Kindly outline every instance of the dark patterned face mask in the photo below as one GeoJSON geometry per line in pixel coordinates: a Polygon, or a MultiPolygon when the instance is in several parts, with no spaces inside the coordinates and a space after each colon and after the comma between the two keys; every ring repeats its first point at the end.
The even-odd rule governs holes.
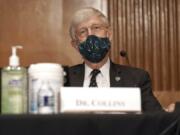
{"type": "Polygon", "coordinates": [[[97,63],[104,59],[105,57],[108,52],[110,48],[110,42],[108,38],[107,37],[105,38],[101,38],[94,35],[90,35],[90,37],[89,35],[85,41],[80,43],[79,46],[79,50],[82,56],[89,61],[93,63],[97,63]]]}

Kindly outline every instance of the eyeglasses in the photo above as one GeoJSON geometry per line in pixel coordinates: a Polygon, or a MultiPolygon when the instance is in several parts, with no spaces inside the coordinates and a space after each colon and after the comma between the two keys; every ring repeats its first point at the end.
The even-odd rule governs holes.
{"type": "Polygon", "coordinates": [[[77,36],[81,37],[84,38],[82,37],[87,37],[88,35],[88,29],[90,29],[92,34],[97,34],[103,30],[107,30],[108,26],[96,24],[93,25],[89,27],[85,27],[78,30],[77,31],[77,36]]]}

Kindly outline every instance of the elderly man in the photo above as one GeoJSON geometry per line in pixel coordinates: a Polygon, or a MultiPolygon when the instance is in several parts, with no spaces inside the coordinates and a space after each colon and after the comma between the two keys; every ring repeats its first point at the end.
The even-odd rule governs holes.
{"type": "Polygon", "coordinates": [[[113,63],[109,57],[110,46],[111,48],[112,32],[107,17],[98,10],[93,8],[83,8],[75,13],[72,19],[70,30],[70,35],[72,40],[71,42],[73,47],[80,53],[84,60],[84,63],[70,67],[69,70],[69,80],[70,86],[98,87],[140,87],[141,91],[142,99],[142,109],[144,112],[151,111],[158,111],[162,110],[161,106],[153,94],[149,74],[145,71],[141,69],[129,67],[113,63]]]}

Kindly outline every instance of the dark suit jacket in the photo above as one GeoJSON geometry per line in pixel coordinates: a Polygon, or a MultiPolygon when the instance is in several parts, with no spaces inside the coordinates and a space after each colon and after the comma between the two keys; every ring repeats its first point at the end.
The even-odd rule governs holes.
{"type": "MultiPolygon", "coordinates": [[[[154,96],[152,92],[151,81],[148,73],[145,71],[141,69],[124,66],[116,64],[115,64],[111,62],[110,67],[110,86],[113,87],[139,87],[141,88],[142,102],[142,109],[144,112],[151,111],[158,111],[162,110],[161,106],[157,100],[154,96]],[[116,79],[117,77],[121,79],[119,81],[116,79]]],[[[80,65],[73,66],[69,68],[68,73],[68,77],[69,85],[72,86],[78,87],[83,86],[84,76],[85,67],[84,64],[78,64],[80,65]]]]}

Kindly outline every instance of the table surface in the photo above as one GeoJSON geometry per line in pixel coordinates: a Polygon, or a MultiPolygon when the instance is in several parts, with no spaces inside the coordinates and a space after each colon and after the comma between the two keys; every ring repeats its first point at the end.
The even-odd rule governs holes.
{"type": "Polygon", "coordinates": [[[169,135],[178,134],[177,126],[178,128],[180,113],[166,113],[160,112],[162,113],[158,113],[134,114],[68,114],[46,115],[0,115],[0,135],[40,135],[40,134],[45,135],[169,135]]]}

